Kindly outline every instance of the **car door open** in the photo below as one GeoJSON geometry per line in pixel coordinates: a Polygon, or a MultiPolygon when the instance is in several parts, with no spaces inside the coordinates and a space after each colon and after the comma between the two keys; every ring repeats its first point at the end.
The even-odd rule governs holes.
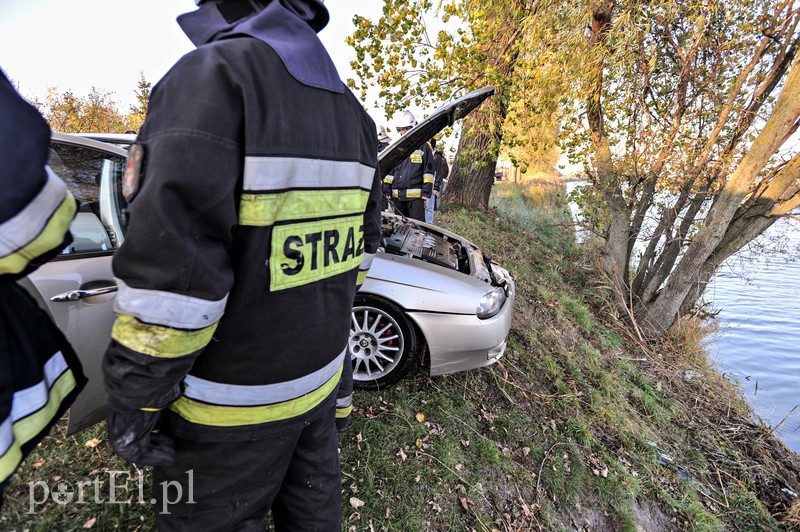
{"type": "Polygon", "coordinates": [[[117,290],[111,267],[113,251],[120,246],[124,238],[121,212],[125,205],[121,192],[121,178],[124,168],[126,152],[120,148],[73,136],[53,133],[49,163],[52,169],[67,185],[81,205],[71,228],[73,242],[56,258],[43,266],[20,283],[46,308],[60,329],[66,336],[78,354],[89,382],[70,409],[68,434],[74,433],[104,419],[106,400],[101,369],[102,357],[109,342],[114,319],[113,302],[117,290]]]}

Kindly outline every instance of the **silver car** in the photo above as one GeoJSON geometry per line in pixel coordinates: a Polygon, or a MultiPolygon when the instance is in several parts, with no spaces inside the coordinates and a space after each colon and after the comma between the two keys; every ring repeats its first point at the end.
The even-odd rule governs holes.
{"type": "MultiPolygon", "coordinates": [[[[415,367],[425,351],[429,354],[431,375],[440,375],[489,365],[502,356],[511,324],[515,285],[507,271],[487,258],[476,245],[441,228],[385,212],[383,218],[381,248],[356,299],[351,320],[350,346],[356,387],[378,389],[395,383],[415,367]]],[[[133,136],[104,136],[100,139],[56,133],[52,134],[49,166],[65,181],[82,205],[71,227],[74,240],[58,257],[21,281],[51,315],[78,352],[90,382],[70,409],[69,433],[77,432],[103,419],[106,402],[100,363],[109,341],[114,315],[112,309],[116,286],[111,267],[112,253],[123,243],[125,202],[120,191],[126,156],[125,145],[133,141],[133,136]]],[[[446,126],[463,117],[494,92],[484,88],[446,105],[379,154],[383,175],[418,146],[446,126]]]]}

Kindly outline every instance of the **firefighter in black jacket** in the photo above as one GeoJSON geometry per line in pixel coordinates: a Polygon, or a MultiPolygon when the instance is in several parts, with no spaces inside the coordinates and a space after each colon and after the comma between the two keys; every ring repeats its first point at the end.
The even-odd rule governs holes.
{"type": "MultiPolygon", "coordinates": [[[[432,196],[434,177],[433,154],[430,147],[426,142],[421,147],[413,152],[393,169],[383,180],[383,192],[385,197],[393,202],[396,208],[402,215],[425,222],[425,201],[432,196]]],[[[417,123],[412,113],[405,111],[397,128],[398,132],[403,135],[412,129],[417,123]]]]}
{"type": "Polygon", "coordinates": [[[201,2],[198,10],[178,17],[182,29],[198,47],[180,60],[153,89],[147,117],[130,154],[124,182],[132,208],[125,241],[112,261],[119,289],[115,304],[117,316],[103,366],[111,412],[108,419],[109,439],[116,452],[134,463],[156,465],[153,483],[159,529],[195,530],[262,529],[269,508],[278,530],[341,530],[341,487],[335,418],[343,419],[351,407],[346,389],[336,410],[337,388],[345,368],[353,299],[378,248],[380,223],[376,126],[342,81],[316,33],[327,24],[329,14],[320,0],[227,0],[201,2]],[[181,489],[169,494],[160,488],[181,485],[181,489]]]}
{"type": "Polygon", "coordinates": [[[4,488],[24,457],[31,452],[70,405],[85,383],[79,362],[68,342],[34,300],[13,281],[28,274],[72,242],[69,226],[77,210],[76,202],[63,182],[46,166],[49,150],[50,129],[38,111],[19,96],[4,74],[0,72],[0,222],[0,507],[4,488]]]}

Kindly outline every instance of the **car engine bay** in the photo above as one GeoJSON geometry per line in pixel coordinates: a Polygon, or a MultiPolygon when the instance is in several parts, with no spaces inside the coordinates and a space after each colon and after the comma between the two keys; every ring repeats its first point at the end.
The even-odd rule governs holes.
{"type": "Polygon", "coordinates": [[[503,285],[505,281],[502,277],[495,274],[491,265],[491,259],[485,257],[479,249],[461,242],[444,234],[416,224],[414,220],[384,216],[382,220],[381,231],[381,245],[385,253],[414,258],[449,268],[474,277],[495,286],[503,285]]]}

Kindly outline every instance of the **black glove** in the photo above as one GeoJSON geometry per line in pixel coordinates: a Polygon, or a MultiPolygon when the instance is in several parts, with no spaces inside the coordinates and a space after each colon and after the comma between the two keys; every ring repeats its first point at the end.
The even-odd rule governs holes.
{"type": "Polygon", "coordinates": [[[109,441],[115,453],[121,457],[139,466],[151,466],[168,465],[172,463],[175,453],[173,440],[167,435],[153,431],[160,417],[160,412],[150,412],[132,409],[121,405],[110,402],[107,423],[109,441]]]}

